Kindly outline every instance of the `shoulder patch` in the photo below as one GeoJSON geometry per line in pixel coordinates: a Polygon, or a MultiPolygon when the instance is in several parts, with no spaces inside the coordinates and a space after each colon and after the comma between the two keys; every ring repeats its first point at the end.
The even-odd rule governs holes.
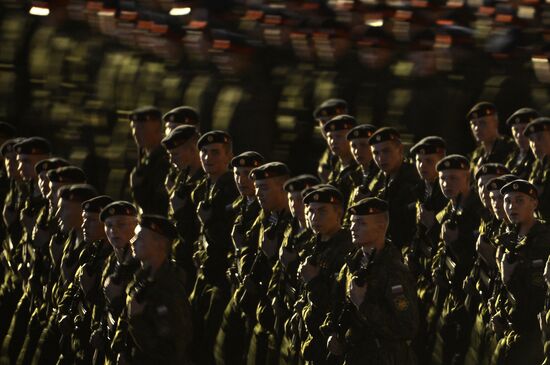
{"type": "Polygon", "coordinates": [[[401,312],[406,311],[409,307],[409,302],[405,296],[404,295],[400,295],[396,297],[393,299],[394,305],[397,311],[401,312]]]}

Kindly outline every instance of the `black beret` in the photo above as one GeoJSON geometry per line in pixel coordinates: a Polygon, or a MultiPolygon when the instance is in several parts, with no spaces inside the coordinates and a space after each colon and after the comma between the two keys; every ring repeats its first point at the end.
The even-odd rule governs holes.
{"type": "Polygon", "coordinates": [[[192,137],[199,134],[198,133],[195,127],[191,125],[181,125],[174,129],[173,129],[169,135],[162,139],[161,143],[167,150],[173,149],[183,144],[187,141],[192,137]]]}
{"type": "Polygon", "coordinates": [[[86,177],[84,171],[78,167],[72,166],[64,166],[47,172],[47,177],[51,182],[66,183],[70,184],[83,183],[86,181],[86,177]]]}
{"type": "Polygon", "coordinates": [[[374,214],[383,213],[388,211],[388,203],[384,200],[374,197],[370,197],[361,200],[349,208],[348,212],[353,215],[369,215],[374,214]]]}
{"type": "Polygon", "coordinates": [[[50,144],[46,139],[39,137],[29,137],[31,138],[26,138],[22,141],[14,145],[14,151],[18,154],[48,154],[51,152],[51,148],[50,144]]]}
{"type": "Polygon", "coordinates": [[[507,174],[506,175],[502,175],[491,179],[487,182],[486,187],[488,191],[492,191],[499,190],[499,192],[501,188],[508,183],[518,179],[517,175],[507,174]]]}
{"type": "Polygon", "coordinates": [[[514,192],[520,192],[528,195],[538,200],[538,193],[536,187],[528,181],[520,179],[518,179],[504,185],[500,190],[500,193],[503,195],[514,192]]]}
{"type": "Polygon", "coordinates": [[[291,178],[286,181],[283,186],[283,189],[288,192],[301,192],[305,189],[319,184],[319,179],[313,175],[307,174],[303,174],[291,178]]]}
{"type": "Polygon", "coordinates": [[[42,160],[35,164],[35,172],[38,174],[59,168],[60,167],[69,166],[70,162],[62,158],[54,157],[55,158],[50,158],[42,160]]]}
{"type": "Polygon", "coordinates": [[[6,154],[13,152],[14,152],[14,145],[25,139],[23,138],[16,138],[5,141],[0,148],[0,152],[2,156],[2,157],[6,157],[6,154]]]}
{"type": "Polygon", "coordinates": [[[16,132],[16,128],[12,125],[8,123],[4,122],[0,122],[0,138],[5,139],[13,138],[15,136],[16,132]]]}
{"type": "Polygon", "coordinates": [[[232,139],[230,135],[226,132],[219,130],[214,130],[209,132],[208,132],[201,136],[198,141],[197,144],[198,148],[200,149],[205,146],[210,144],[217,143],[230,143],[232,139]]]}
{"type": "Polygon", "coordinates": [[[352,140],[362,138],[369,138],[373,135],[377,128],[375,126],[368,124],[360,124],[351,129],[346,136],[347,140],[352,140]]]}
{"type": "Polygon", "coordinates": [[[158,215],[152,215],[146,214],[140,216],[138,223],[142,228],[147,228],[153,231],[170,239],[175,239],[178,235],[177,229],[170,220],[162,216],[158,215]]]}
{"type": "Polygon", "coordinates": [[[323,130],[327,133],[333,131],[348,130],[352,128],[357,125],[357,123],[354,117],[347,115],[338,115],[331,119],[323,126],[323,130]]]}
{"type": "Polygon", "coordinates": [[[453,154],[445,157],[438,162],[436,166],[437,171],[442,171],[452,169],[469,170],[469,160],[465,157],[461,155],[453,154]]]}
{"type": "Polygon", "coordinates": [[[436,136],[427,136],[414,145],[410,150],[410,154],[414,155],[419,153],[426,154],[432,154],[444,152],[446,149],[446,143],[444,139],[440,137],[436,136]]]}
{"type": "Polygon", "coordinates": [[[476,180],[484,176],[489,175],[502,175],[509,174],[510,170],[503,165],[498,163],[486,163],[478,167],[474,175],[474,176],[476,180]]]}
{"type": "Polygon", "coordinates": [[[231,161],[231,167],[257,167],[263,164],[265,159],[262,155],[254,151],[246,151],[234,157],[231,161]]]}
{"type": "Polygon", "coordinates": [[[113,200],[110,196],[102,195],[101,196],[97,196],[88,200],[83,202],[82,205],[82,209],[87,212],[94,213],[100,213],[104,207],[113,202],[113,200]]]}
{"type": "Polygon", "coordinates": [[[75,185],[70,185],[62,187],[59,191],[60,198],[70,201],[82,203],[96,196],[97,196],[97,192],[94,187],[88,184],[73,184],[75,185]]]}
{"type": "Polygon", "coordinates": [[[513,113],[507,120],[506,125],[510,127],[516,124],[526,124],[541,116],[537,111],[531,108],[521,108],[513,113]]]}
{"type": "Polygon", "coordinates": [[[134,110],[130,115],[130,120],[136,122],[143,122],[153,120],[161,120],[162,115],[161,111],[157,108],[153,106],[144,106],[134,110]]]}
{"type": "Polygon", "coordinates": [[[523,132],[524,136],[529,137],[531,134],[542,131],[550,131],[550,118],[546,117],[539,117],[528,124],[523,132]]]}
{"type": "Polygon", "coordinates": [[[399,132],[395,129],[390,127],[383,127],[374,132],[373,135],[369,138],[368,142],[370,145],[374,145],[383,142],[392,140],[396,141],[400,141],[400,136],[399,132]]]}
{"type": "Polygon", "coordinates": [[[137,217],[138,213],[134,205],[126,201],[114,201],[103,208],[100,213],[100,220],[103,222],[110,217],[115,216],[132,216],[137,217]]]}
{"type": "Polygon", "coordinates": [[[316,188],[304,196],[303,200],[304,204],[316,203],[343,204],[343,197],[341,193],[337,188],[330,186],[323,186],[316,188]]]}
{"type": "Polygon", "coordinates": [[[176,123],[180,124],[189,125],[195,125],[199,124],[199,115],[197,111],[193,108],[188,106],[181,106],[173,109],[166,113],[162,118],[164,122],[176,123]]]}
{"type": "Polygon", "coordinates": [[[475,119],[490,115],[496,114],[497,110],[495,105],[491,103],[487,102],[479,102],[473,106],[467,114],[466,118],[469,120],[475,119]]]}
{"type": "Polygon", "coordinates": [[[250,177],[254,180],[259,180],[276,177],[287,176],[291,174],[286,164],[279,162],[270,162],[253,169],[250,173],[250,177]]]}
{"type": "Polygon", "coordinates": [[[308,187],[307,187],[301,191],[301,195],[302,199],[311,192],[317,189],[319,187],[314,186],[310,186],[308,187]]]}
{"type": "Polygon", "coordinates": [[[346,113],[347,111],[347,104],[346,100],[333,98],[326,100],[315,110],[313,115],[315,119],[325,119],[330,118],[336,115],[346,113]]]}

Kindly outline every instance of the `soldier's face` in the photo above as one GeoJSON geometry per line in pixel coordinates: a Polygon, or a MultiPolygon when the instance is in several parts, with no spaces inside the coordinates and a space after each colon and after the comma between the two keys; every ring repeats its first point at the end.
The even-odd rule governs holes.
{"type": "Polygon", "coordinates": [[[162,128],[162,125],[160,121],[152,120],[147,121],[139,122],[131,121],[132,134],[136,143],[138,147],[148,147],[152,145],[154,140],[156,141],[158,135],[162,128]]]}
{"type": "Polygon", "coordinates": [[[509,220],[513,224],[521,224],[529,221],[533,219],[534,213],[537,207],[538,202],[534,199],[528,195],[520,192],[513,192],[505,194],[504,199],[504,209],[509,220]]]}
{"type": "Polygon", "coordinates": [[[350,219],[350,230],[352,238],[352,242],[359,247],[371,245],[373,243],[378,241],[385,236],[385,225],[380,223],[385,219],[384,214],[361,215],[352,215],[350,219]]]}
{"type": "Polygon", "coordinates": [[[158,238],[154,231],[147,228],[142,228],[141,226],[137,225],[135,229],[135,234],[130,241],[132,249],[133,255],[135,258],[143,262],[146,261],[154,255],[156,251],[156,239],[158,238]]]}
{"type": "Polygon", "coordinates": [[[105,233],[110,243],[114,249],[123,249],[127,246],[134,235],[137,223],[137,218],[132,216],[115,215],[110,217],[105,220],[104,225],[105,233]]]}
{"type": "Polygon", "coordinates": [[[487,190],[487,183],[492,179],[498,176],[496,175],[485,175],[477,179],[477,187],[479,196],[481,201],[485,208],[490,209],[491,209],[491,202],[490,197],[487,190]]]}
{"type": "MultiPolygon", "coordinates": [[[[24,181],[29,181],[36,178],[36,171],[34,170],[34,166],[36,162],[37,158],[33,155],[22,154],[18,154],[16,158],[18,163],[18,169],[21,176],[24,181]]],[[[42,160],[42,158],[39,159],[42,160]]]]}
{"type": "Polygon", "coordinates": [[[184,169],[188,167],[196,157],[197,151],[194,141],[188,140],[187,142],[173,149],[168,150],[169,155],[171,163],[179,169],[184,169]]]}
{"type": "Polygon", "coordinates": [[[532,133],[529,138],[530,147],[533,153],[538,159],[542,159],[546,156],[550,155],[550,131],[539,131],[541,132],[532,133]]]}
{"type": "Polygon", "coordinates": [[[216,176],[222,175],[227,169],[232,156],[228,149],[226,145],[219,143],[213,143],[202,147],[200,151],[200,158],[203,169],[206,174],[216,176]]]}
{"type": "Polygon", "coordinates": [[[58,204],[59,197],[58,196],[59,189],[63,184],[55,182],[50,181],[49,184],[49,191],[47,195],[47,198],[49,202],[50,208],[50,209],[54,210],[57,208],[58,204]]]}
{"type": "Polygon", "coordinates": [[[82,224],[81,226],[83,234],[84,241],[90,243],[95,241],[103,237],[104,237],[104,228],[102,223],[99,218],[99,213],[97,213],[82,211],[82,224]]]}
{"type": "Polygon", "coordinates": [[[391,141],[384,141],[371,146],[372,153],[375,161],[379,168],[386,174],[391,174],[397,171],[401,165],[403,160],[403,151],[402,144],[397,142],[391,141]]]}
{"type": "Polygon", "coordinates": [[[506,221],[507,219],[506,213],[504,209],[504,200],[502,194],[497,190],[493,190],[489,192],[490,202],[491,200],[491,206],[493,214],[497,217],[498,220],[502,221],[506,221]]]}
{"type": "Polygon", "coordinates": [[[41,172],[38,177],[38,186],[41,193],[44,198],[48,198],[48,196],[50,193],[50,182],[48,178],[47,177],[47,173],[45,172],[41,172]]]}
{"type": "Polygon", "coordinates": [[[349,143],[346,137],[349,130],[339,130],[337,131],[329,131],[327,134],[327,141],[330,149],[334,154],[340,158],[346,159],[350,157],[351,153],[349,143]]]}
{"type": "Polygon", "coordinates": [[[254,183],[255,190],[255,194],[262,209],[267,212],[270,212],[278,208],[281,197],[286,198],[286,194],[282,187],[282,183],[280,178],[266,178],[268,179],[255,180],[254,183]]]}
{"type": "Polygon", "coordinates": [[[234,167],[233,172],[234,178],[237,188],[242,196],[249,197],[254,196],[255,192],[254,182],[249,176],[252,169],[251,167],[234,167]]]}
{"type": "Polygon", "coordinates": [[[523,133],[527,124],[523,123],[519,123],[512,126],[511,129],[514,140],[516,144],[521,150],[525,151],[529,149],[529,139],[523,135],[523,133]]]}
{"type": "Polygon", "coordinates": [[[82,223],[82,216],[81,203],[79,202],[70,201],[65,199],[59,199],[58,208],[56,212],[56,217],[59,222],[61,231],[66,232],[74,228],[79,228],[82,223]]]}
{"type": "Polygon", "coordinates": [[[453,199],[457,197],[460,193],[468,189],[469,179],[468,177],[469,171],[460,170],[456,169],[448,169],[450,170],[439,171],[439,180],[441,189],[443,193],[447,199],[453,199]]]}
{"type": "Polygon", "coordinates": [[[19,173],[18,167],[18,163],[16,159],[16,154],[14,153],[7,153],[4,162],[8,176],[8,177],[12,179],[18,180],[22,177],[19,173]]]}
{"type": "Polygon", "coordinates": [[[356,162],[364,167],[368,167],[368,166],[372,160],[372,152],[368,143],[368,138],[359,138],[349,141],[350,148],[354,158],[356,162]]]}
{"type": "Polygon", "coordinates": [[[303,200],[300,191],[293,191],[295,192],[291,192],[287,193],[287,196],[289,204],[289,208],[291,213],[293,217],[300,220],[304,220],[305,219],[304,214],[305,214],[303,200]]]}
{"type": "Polygon", "coordinates": [[[314,233],[322,235],[327,235],[335,232],[340,227],[340,223],[342,216],[341,209],[339,209],[337,205],[326,203],[310,203],[308,206],[311,223],[311,227],[314,233]]]}
{"type": "Polygon", "coordinates": [[[417,153],[415,157],[415,164],[418,172],[421,178],[426,181],[431,182],[435,181],[438,175],[436,168],[437,163],[443,158],[443,154],[433,154],[417,153]]]}
{"type": "Polygon", "coordinates": [[[492,115],[487,116],[471,120],[470,123],[470,127],[473,135],[477,142],[481,142],[490,141],[496,137],[498,133],[498,123],[496,117],[492,115]]]}

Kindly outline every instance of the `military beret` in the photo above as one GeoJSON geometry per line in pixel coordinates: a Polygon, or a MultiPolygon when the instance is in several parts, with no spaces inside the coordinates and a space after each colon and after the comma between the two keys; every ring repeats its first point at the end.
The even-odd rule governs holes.
{"type": "Polygon", "coordinates": [[[348,212],[353,215],[369,215],[374,214],[383,213],[388,211],[388,203],[384,200],[374,197],[370,197],[361,200],[349,208],[348,212]]]}
{"type": "Polygon", "coordinates": [[[486,189],[489,191],[493,191],[498,190],[499,192],[501,188],[508,183],[518,179],[519,178],[515,175],[511,174],[505,174],[507,175],[503,175],[496,177],[495,177],[489,180],[486,185],[486,189]]]}
{"type": "Polygon", "coordinates": [[[352,128],[357,125],[357,123],[354,117],[347,115],[338,115],[331,119],[323,126],[323,130],[327,133],[333,131],[348,130],[352,128]]]}
{"type": "Polygon", "coordinates": [[[373,135],[377,128],[375,126],[368,124],[360,124],[351,129],[348,133],[346,137],[349,141],[356,139],[363,138],[369,138],[373,135]]]}
{"type": "Polygon", "coordinates": [[[528,181],[520,179],[518,179],[504,185],[500,190],[500,193],[503,195],[514,192],[520,192],[528,195],[533,198],[538,200],[538,193],[536,187],[528,181]]]}
{"type": "Polygon", "coordinates": [[[540,117],[540,114],[536,110],[529,108],[521,108],[514,112],[506,121],[506,125],[510,127],[516,124],[526,124],[540,117]]]}
{"type": "Polygon", "coordinates": [[[87,212],[94,213],[100,213],[104,207],[113,202],[113,200],[110,196],[102,195],[101,196],[97,196],[88,200],[83,202],[82,205],[82,209],[87,212]]]}
{"type": "Polygon", "coordinates": [[[542,131],[550,131],[550,118],[546,117],[540,117],[528,123],[528,124],[523,132],[524,136],[528,137],[528,138],[534,133],[542,131]]]}
{"type": "Polygon", "coordinates": [[[490,115],[492,115],[496,114],[497,110],[495,105],[491,103],[487,102],[479,102],[473,106],[467,114],[466,118],[468,119],[466,120],[471,120],[479,118],[490,115]]]}
{"type": "Polygon", "coordinates": [[[200,149],[205,146],[210,144],[217,143],[222,143],[226,144],[231,142],[232,140],[231,136],[226,132],[219,130],[213,130],[202,135],[199,139],[196,146],[200,149]]]}
{"type": "Polygon", "coordinates": [[[109,217],[116,216],[132,216],[137,217],[138,213],[134,205],[126,201],[114,201],[107,205],[101,210],[100,215],[100,221],[105,222],[109,217]]]}
{"type": "Polygon", "coordinates": [[[183,144],[187,141],[192,137],[199,134],[198,133],[195,127],[191,125],[181,125],[174,129],[173,129],[169,135],[162,139],[161,143],[167,150],[173,149],[183,144]]]}
{"type": "Polygon", "coordinates": [[[164,217],[159,215],[146,214],[139,217],[138,224],[143,228],[147,228],[153,231],[170,239],[175,239],[178,235],[176,227],[168,219],[164,217]]]}
{"type": "Polygon", "coordinates": [[[193,108],[189,106],[181,106],[173,109],[166,113],[162,118],[164,122],[175,123],[187,125],[195,125],[199,124],[199,115],[197,111],[193,108]]]}
{"type": "Polygon", "coordinates": [[[453,154],[445,157],[438,162],[436,166],[437,171],[442,171],[452,169],[469,170],[469,160],[465,157],[461,155],[453,154]]]}
{"type": "Polygon", "coordinates": [[[35,172],[38,174],[59,168],[60,167],[69,166],[70,164],[68,161],[62,158],[54,157],[55,158],[50,158],[42,160],[35,164],[35,172]]]}
{"type": "Polygon", "coordinates": [[[333,98],[326,100],[315,110],[313,115],[315,119],[325,119],[330,118],[336,115],[346,113],[347,111],[347,104],[346,100],[333,98]]]}
{"type": "Polygon", "coordinates": [[[287,176],[291,174],[286,164],[279,162],[270,162],[253,169],[250,173],[250,177],[254,180],[259,180],[276,177],[287,176]]]}
{"type": "Polygon", "coordinates": [[[311,192],[317,189],[319,187],[314,186],[310,186],[308,187],[307,187],[301,191],[301,195],[302,199],[311,192]]]}
{"type": "Polygon", "coordinates": [[[260,154],[254,151],[246,151],[234,157],[231,161],[231,167],[258,167],[264,163],[264,157],[260,154]]]}
{"type": "Polygon", "coordinates": [[[31,138],[26,138],[14,145],[14,151],[18,154],[48,154],[51,152],[51,148],[50,144],[46,139],[39,137],[29,137],[31,138]]]}
{"type": "Polygon", "coordinates": [[[54,170],[47,171],[47,178],[52,182],[74,184],[79,183],[83,183],[86,181],[86,177],[84,171],[78,167],[72,166],[63,166],[65,167],[60,167],[54,170]]]}
{"type": "Polygon", "coordinates": [[[95,188],[88,184],[73,184],[75,185],[70,185],[62,187],[59,191],[60,198],[70,201],[82,203],[96,196],[97,196],[97,192],[95,188]]]}
{"type": "Polygon", "coordinates": [[[288,192],[301,192],[308,187],[312,187],[319,184],[319,179],[312,175],[307,174],[303,174],[291,178],[286,181],[283,186],[283,189],[288,192]]]}
{"type": "Polygon", "coordinates": [[[446,143],[444,139],[440,137],[434,136],[429,136],[422,139],[417,143],[410,149],[410,154],[415,155],[419,153],[426,154],[432,154],[444,152],[446,149],[446,143]]]}
{"type": "Polygon", "coordinates": [[[392,140],[395,141],[400,141],[400,136],[399,132],[395,129],[390,127],[383,127],[374,132],[373,134],[369,139],[368,141],[369,145],[374,145],[383,142],[392,140]]]}
{"type": "Polygon", "coordinates": [[[474,175],[474,176],[476,180],[484,176],[489,175],[503,175],[508,174],[510,173],[509,169],[504,166],[504,165],[497,163],[486,163],[478,167],[474,175]]]}
{"type": "Polygon", "coordinates": [[[343,197],[341,193],[337,188],[330,186],[323,186],[314,189],[306,195],[304,196],[303,200],[304,204],[316,203],[343,204],[343,197]]]}
{"type": "Polygon", "coordinates": [[[144,106],[134,110],[130,115],[130,120],[134,122],[143,122],[153,120],[158,120],[160,121],[162,116],[161,111],[157,108],[153,106],[144,106]]]}
{"type": "Polygon", "coordinates": [[[24,139],[25,138],[13,138],[15,139],[11,139],[4,142],[0,148],[0,152],[2,156],[2,157],[6,157],[7,154],[13,152],[14,152],[14,145],[18,143],[24,139]]]}
{"type": "Polygon", "coordinates": [[[16,128],[12,125],[8,123],[4,122],[0,122],[0,138],[5,139],[13,138],[15,136],[16,132],[16,128]]]}

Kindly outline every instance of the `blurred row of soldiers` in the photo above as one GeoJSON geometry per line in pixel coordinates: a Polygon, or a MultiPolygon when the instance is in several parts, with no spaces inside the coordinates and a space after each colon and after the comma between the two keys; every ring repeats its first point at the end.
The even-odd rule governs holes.
{"type": "Polygon", "coordinates": [[[423,138],[407,152],[397,129],[360,124],[349,114],[345,100],[329,98],[313,113],[327,146],[319,162],[317,175],[293,175],[285,163],[268,161],[254,150],[233,156],[232,135],[219,129],[200,134],[198,112],[184,105],[163,114],[155,107],[141,107],[130,114],[130,127],[141,157],[129,176],[133,203],[99,195],[82,170],[63,158],[53,157],[51,143],[40,137],[20,138],[9,124],[0,125],[4,141],[0,151],[3,157],[2,285],[0,292],[1,364],[100,363],[259,364],[547,364],[550,338],[548,284],[550,280],[550,229],[544,220],[550,216],[550,119],[529,108],[518,109],[505,121],[513,139],[500,134],[496,106],[484,101],[473,106],[465,118],[478,145],[469,157],[447,153],[446,141],[434,135],[423,138]]]}

